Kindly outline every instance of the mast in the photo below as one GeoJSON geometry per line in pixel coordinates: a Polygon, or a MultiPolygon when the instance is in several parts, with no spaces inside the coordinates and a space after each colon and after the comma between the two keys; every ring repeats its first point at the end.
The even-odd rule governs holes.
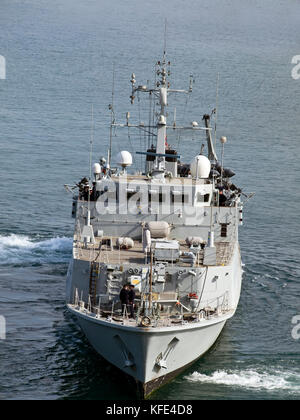
{"type": "Polygon", "coordinates": [[[156,154],[157,152],[155,170],[156,174],[164,173],[165,169],[165,163],[166,143],[166,123],[167,125],[166,114],[167,100],[168,92],[166,78],[167,74],[166,65],[166,51],[164,51],[163,59],[160,70],[158,70],[158,74],[161,75],[161,79],[159,83],[160,114],[158,119],[157,128],[157,141],[156,154]]]}
{"type": "MultiPolygon", "coordinates": [[[[162,61],[156,62],[156,76],[159,76],[159,80],[157,80],[153,88],[146,85],[136,85],[136,76],[132,72],[131,79],[132,91],[130,97],[131,104],[134,104],[137,92],[148,93],[150,98],[155,97],[159,102],[160,107],[156,124],[150,124],[147,127],[143,124],[131,124],[128,117],[125,124],[116,123],[114,114],[113,105],[109,106],[112,113],[111,122],[111,129],[114,127],[125,127],[128,129],[133,127],[143,130],[149,134],[149,139],[151,135],[157,138],[155,151],[146,151],[148,152],[137,151],[136,154],[150,156],[154,158],[151,173],[151,177],[164,181],[166,169],[166,158],[180,159],[180,155],[170,154],[166,151],[167,129],[178,130],[189,130],[198,131],[203,130],[207,133],[207,137],[209,153],[209,159],[217,161],[217,158],[214,149],[209,122],[205,119],[205,127],[198,126],[198,123],[193,123],[189,126],[177,126],[176,121],[176,109],[174,116],[174,123],[170,126],[167,125],[167,117],[168,95],[173,93],[177,93],[190,95],[193,89],[193,76],[190,74],[189,90],[181,89],[171,89],[170,84],[167,78],[170,74],[170,61],[167,61],[166,54],[166,28],[165,30],[165,38],[163,56],[162,61]],[[153,129],[157,130],[154,135],[153,129]]],[[[111,154],[112,131],[111,131],[110,140],[110,156],[111,154]]],[[[151,104],[150,106],[150,116],[151,114],[151,104]]],[[[112,101],[113,103],[113,94],[112,101]]]]}
{"type": "Polygon", "coordinates": [[[216,163],[218,159],[217,158],[214,147],[211,133],[210,122],[210,115],[206,114],[203,117],[203,119],[205,123],[205,127],[207,128],[206,133],[207,142],[208,146],[208,157],[210,161],[215,161],[216,163]]]}
{"type": "Polygon", "coordinates": [[[163,58],[161,63],[159,62],[157,63],[160,68],[157,72],[157,76],[161,76],[161,80],[157,83],[157,87],[159,87],[160,113],[157,125],[157,142],[156,151],[157,155],[155,161],[155,166],[153,175],[159,177],[164,174],[165,170],[165,163],[166,141],[166,126],[167,122],[166,117],[166,109],[168,101],[167,100],[168,95],[167,84],[166,51],[167,20],[165,18],[164,44],[163,58]]]}

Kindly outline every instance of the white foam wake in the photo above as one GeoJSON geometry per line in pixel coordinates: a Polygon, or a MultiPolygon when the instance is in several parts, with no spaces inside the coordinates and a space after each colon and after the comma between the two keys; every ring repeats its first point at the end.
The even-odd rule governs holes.
{"type": "Polygon", "coordinates": [[[33,263],[31,264],[50,262],[63,262],[70,253],[72,248],[72,238],[60,237],[52,238],[39,241],[33,239],[27,236],[21,235],[11,234],[8,236],[0,236],[0,265],[21,264],[26,263],[24,264],[33,263]]]}
{"type": "Polygon", "coordinates": [[[30,241],[28,237],[26,236],[21,236],[13,234],[9,235],[11,236],[0,236],[0,252],[2,252],[6,249],[11,248],[26,248],[30,247],[30,248],[34,246],[34,243],[30,241]]]}
{"type": "Polygon", "coordinates": [[[278,370],[262,371],[260,372],[253,369],[247,369],[242,371],[234,370],[229,371],[221,370],[216,371],[210,375],[202,374],[198,372],[194,372],[185,378],[192,382],[206,383],[231,386],[232,387],[242,387],[247,389],[268,390],[270,391],[275,390],[285,390],[294,393],[300,393],[300,382],[299,373],[278,370]]]}

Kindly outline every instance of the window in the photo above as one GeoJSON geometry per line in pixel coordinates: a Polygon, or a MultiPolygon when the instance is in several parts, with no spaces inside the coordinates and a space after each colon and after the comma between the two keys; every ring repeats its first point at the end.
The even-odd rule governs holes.
{"type": "Polygon", "coordinates": [[[154,203],[158,203],[156,202],[162,203],[166,203],[167,198],[165,194],[160,192],[154,192],[156,193],[149,194],[148,197],[149,203],[153,202],[154,203]]]}
{"type": "Polygon", "coordinates": [[[172,194],[171,198],[171,202],[174,203],[190,204],[190,195],[188,194],[172,194]]]}
{"type": "Polygon", "coordinates": [[[225,223],[226,224],[221,224],[221,237],[227,237],[227,226],[229,226],[225,223]]]}
{"type": "Polygon", "coordinates": [[[208,203],[210,198],[210,194],[209,193],[202,195],[204,194],[198,193],[197,196],[197,202],[199,203],[203,202],[201,203],[205,202],[203,203],[208,203]]]}

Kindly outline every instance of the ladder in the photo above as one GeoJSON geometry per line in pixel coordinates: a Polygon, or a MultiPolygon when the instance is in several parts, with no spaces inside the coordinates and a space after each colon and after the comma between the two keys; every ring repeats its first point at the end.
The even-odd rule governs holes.
{"type": "Polygon", "coordinates": [[[91,305],[94,306],[95,306],[97,302],[96,303],[97,285],[97,281],[99,277],[100,268],[100,264],[98,262],[92,261],[91,264],[90,273],[89,290],[89,294],[91,298],[91,305]]]}

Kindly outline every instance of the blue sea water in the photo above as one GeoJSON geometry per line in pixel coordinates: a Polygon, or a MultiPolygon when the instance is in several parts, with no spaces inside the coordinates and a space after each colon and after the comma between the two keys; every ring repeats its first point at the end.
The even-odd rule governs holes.
{"type": "MultiPolygon", "coordinates": [[[[298,179],[300,142],[300,81],[292,78],[292,57],[300,54],[300,3],[292,0],[227,0],[168,0],[162,1],[114,0],[0,0],[0,55],[6,59],[6,80],[0,80],[0,313],[6,320],[6,340],[0,340],[0,399],[134,399],[135,395],[121,372],[111,366],[94,352],[65,309],[65,278],[72,247],[71,197],[64,189],[63,184],[72,184],[89,173],[89,152],[91,132],[91,109],[94,108],[94,132],[93,157],[97,159],[107,153],[108,146],[113,66],[115,70],[115,111],[118,121],[123,122],[127,111],[135,113],[129,102],[131,72],[141,84],[154,78],[154,63],[161,58],[164,41],[164,23],[167,18],[167,51],[171,64],[171,82],[173,87],[188,88],[190,73],[195,79],[193,96],[186,106],[183,100],[177,109],[177,121],[197,121],[216,106],[216,80],[219,73],[218,136],[226,134],[225,164],[236,172],[235,182],[246,192],[255,191],[256,196],[245,205],[244,225],[239,232],[245,272],[240,304],[236,315],[226,326],[214,347],[187,371],[156,393],[152,398],[165,400],[240,399],[300,399],[300,341],[292,337],[292,319],[300,314],[299,261],[300,192],[298,179]]],[[[113,136],[113,157],[120,149],[140,150],[145,138],[119,130],[113,136]]],[[[189,161],[200,147],[194,138],[170,139],[179,143],[179,152],[189,161]]],[[[149,109],[137,100],[135,115],[149,109]]],[[[170,103],[170,119],[174,111],[170,103]]]]}

